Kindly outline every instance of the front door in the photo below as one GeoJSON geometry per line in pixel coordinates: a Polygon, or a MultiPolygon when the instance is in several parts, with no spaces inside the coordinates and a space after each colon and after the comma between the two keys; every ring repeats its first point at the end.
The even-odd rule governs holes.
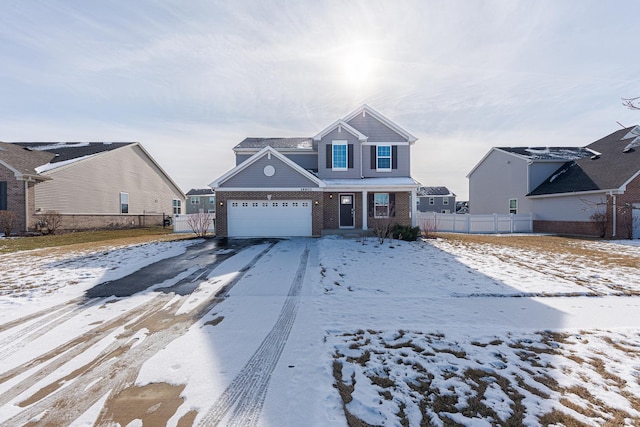
{"type": "Polygon", "coordinates": [[[339,218],[340,228],[354,228],[354,198],[353,194],[341,194],[340,197],[340,205],[339,218]]]}

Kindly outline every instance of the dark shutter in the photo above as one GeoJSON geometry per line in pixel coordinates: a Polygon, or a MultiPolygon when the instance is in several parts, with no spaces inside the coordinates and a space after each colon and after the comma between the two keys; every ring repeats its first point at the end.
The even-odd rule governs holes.
{"type": "Polygon", "coordinates": [[[395,193],[389,193],[389,211],[390,215],[388,216],[394,217],[396,216],[395,201],[395,193]]]}
{"type": "Polygon", "coordinates": [[[354,148],[353,144],[348,144],[348,168],[353,168],[354,166],[354,148]]]}
{"type": "Polygon", "coordinates": [[[370,149],[371,157],[370,169],[375,170],[377,169],[377,163],[376,165],[377,159],[377,146],[373,145],[375,146],[371,146],[371,151],[370,149]]]}
{"type": "Polygon", "coordinates": [[[398,168],[397,159],[397,149],[398,147],[394,145],[393,147],[392,145],[392,152],[391,156],[392,164],[392,169],[396,169],[398,168]]]}
{"type": "Polygon", "coordinates": [[[5,181],[0,181],[0,210],[6,210],[7,208],[7,182],[5,181]]]}
{"type": "Polygon", "coordinates": [[[373,217],[374,215],[374,194],[372,193],[368,193],[368,217],[373,217]]]}
{"type": "Polygon", "coordinates": [[[326,147],[326,168],[328,169],[332,168],[332,144],[327,144],[326,147]]]}

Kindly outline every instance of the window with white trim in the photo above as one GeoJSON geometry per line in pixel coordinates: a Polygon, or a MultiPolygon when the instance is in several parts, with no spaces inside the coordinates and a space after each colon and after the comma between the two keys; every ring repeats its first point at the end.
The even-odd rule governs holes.
{"type": "Polygon", "coordinates": [[[346,141],[332,141],[332,170],[337,171],[346,171],[348,168],[348,146],[346,141]]]}
{"type": "Polygon", "coordinates": [[[120,196],[120,213],[129,213],[129,194],[121,191],[120,196]]]}
{"type": "Polygon", "coordinates": [[[434,205],[435,203],[435,198],[433,197],[429,197],[429,205],[434,205]]]}
{"type": "Polygon", "coordinates": [[[443,205],[448,205],[449,203],[449,199],[448,197],[444,197],[443,200],[443,205]]]}
{"type": "Polygon", "coordinates": [[[377,145],[377,157],[376,155],[377,162],[376,167],[378,171],[391,171],[392,167],[392,150],[390,145],[377,145]]]}
{"type": "Polygon", "coordinates": [[[200,203],[200,199],[201,198],[192,196],[191,198],[190,196],[190,201],[192,205],[196,205],[200,203]]]}
{"type": "Polygon", "coordinates": [[[509,199],[509,213],[512,214],[517,214],[518,207],[518,203],[517,199],[509,199]]]}
{"type": "Polygon", "coordinates": [[[181,200],[177,199],[173,199],[172,203],[173,213],[174,214],[181,214],[181,200]]]}
{"type": "Polygon", "coordinates": [[[374,218],[385,218],[389,217],[389,193],[374,193],[374,218]]]}

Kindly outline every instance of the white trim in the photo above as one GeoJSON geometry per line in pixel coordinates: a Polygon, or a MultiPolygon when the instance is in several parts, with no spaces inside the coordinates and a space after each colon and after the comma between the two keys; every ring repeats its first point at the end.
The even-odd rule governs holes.
{"type": "Polygon", "coordinates": [[[393,152],[392,145],[382,144],[377,144],[375,145],[376,149],[376,172],[390,172],[392,171],[393,161],[393,152]],[[389,167],[387,168],[380,168],[379,165],[379,161],[381,158],[384,159],[388,158],[389,160],[389,167]],[[387,156],[383,156],[381,157],[379,153],[379,148],[382,147],[388,147],[389,149],[389,155],[387,156]]]}
{"type": "Polygon", "coordinates": [[[319,141],[325,136],[338,127],[347,131],[354,136],[358,138],[358,140],[362,142],[366,141],[369,138],[351,126],[343,120],[339,119],[324,129],[313,137],[313,140],[319,141]]]}
{"type": "Polygon", "coordinates": [[[226,187],[222,188],[216,188],[216,193],[237,192],[251,192],[253,193],[258,192],[322,192],[327,190],[325,188],[315,187],[304,188],[300,187],[235,187],[226,187]]]}
{"type": "MultiPolygon", "coordinates": [[[[209,187],[214,188],[216,192],[221,190],[220,185],[231,178],[255,163],[266,154],[268,153],[280,160],[299,174],[315,183],[320,187],[324,187],[324,182],[315,176],[311,174],[294,162],[270,146],[269,145],[249,158],[209,184],[209,187]]],[[[249,191],[263,191],[263,188],[252,187],[249,191]]]]}

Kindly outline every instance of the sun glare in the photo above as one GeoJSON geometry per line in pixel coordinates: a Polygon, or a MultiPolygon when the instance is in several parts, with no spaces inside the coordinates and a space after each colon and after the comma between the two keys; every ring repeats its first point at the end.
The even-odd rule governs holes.
{"type": "Polygon", "coordinates": [[[366,45],[358,44],[345,49],[343,61],[343,77],[346,84],[350,85],[365,86],[372,81],[374,75],[375,61],[366,45]]]}

